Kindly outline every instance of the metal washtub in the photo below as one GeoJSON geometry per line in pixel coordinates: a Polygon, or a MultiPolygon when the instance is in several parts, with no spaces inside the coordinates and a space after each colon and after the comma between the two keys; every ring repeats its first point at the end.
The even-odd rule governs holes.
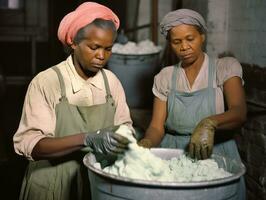
{"type": "MultiPolygon", "coordinates": [[[[241,163],[237,162],[234,160],[216,155],[213,155],[212,158],[215,159],[219,166],[233,174],[232,176],[220,179],[210,180],[212,181],[190,182],[170,182],[152,181],[138,180],[114,175],[106,173],[98,169],[93,166],[96,161],[96,157],[91,152],[84,157],[83,162],[88,169],[91,191],[93,200],[119,200],[123,199],[142,200],[171,200],[173,199],[184,200],[215,199],[213,200],[231,199],[235,199],[238,184],[241,176],[243,176],[246,170],[245,166],[241,163]]],[[[184,153],[182,150],[172,149],[155,148],[150,151],[160,158],[168,160],[173,157],[177,157],[184,153]]]]}
{"type": "Polygon", "coordinates": [[[154,75],[159,72],[159,52],[155,53],[135,55],[129,54],[130,55],[124,54],[113,53],[109,60],[107,65],[108,69],[112,71],[119,79],[124,89],[128,105],[133,108],[139,108],[149,106],[153,99],[153,95],[151,89],[152,88],[154,75]]]}

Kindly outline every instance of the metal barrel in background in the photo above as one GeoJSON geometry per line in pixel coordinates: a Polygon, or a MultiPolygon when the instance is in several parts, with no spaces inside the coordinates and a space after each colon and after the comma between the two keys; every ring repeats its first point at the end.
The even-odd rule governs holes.
{"type": "Polygon", "coordinates": [[[159,72],[159,56],[160,52],[156,53],[136,55],[129,55],[123,54],[113,53],[108,62],[107,68],[113,72],[118,78],[121,82],[125,92],[128,105],[132,108],[136,108],[151,107],[153,97],[152,92],[153,79],[155,75],[159,72]]]}
{"type": "MultiPolygon", "coordinates": [[[[190,200],[208,199],[223,200],[235,200],[237,194],[238,186],[240,179],[244,174],[246,170],[245,166],[243,164],[231,159],[216,155],[213,155],[212,158],[215,159],[219,166],[223,168],[234,175],[219,179],[215,179],[210,181],[190,182],[171,182],[149,181],[133,179],[109,174],[95,167],[96,159],[93,153],[89,153],[84,158],[83,162],[88,169],[91,191],[93,200],[134,200],[162,200],[167,199],[190,200]]],[[[156,149],[151,149],[152,153],[164,159],[169,159],[180,156],[183,152],[182,150],[172,149],[154,148],[156,149]]]]}

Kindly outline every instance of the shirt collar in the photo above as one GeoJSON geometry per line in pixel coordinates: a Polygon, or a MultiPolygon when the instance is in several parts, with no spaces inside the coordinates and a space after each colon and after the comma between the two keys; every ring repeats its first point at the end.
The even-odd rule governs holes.
{"type": "Polygon", "coordinates": [[[88,79],[87,82],[88,82],[97,88],[101,90],[103,90],[105,87],[103,79],[103,76],[100,70],[95,76],[88,79]]]}
{"type": "Polygon", "coordinates": [[[67,59],[66,61],[68,66],[67,69],[70,79],[73,91],[75,93],[81,90],[85,83],[86,84],[90,84],[97,88],[101,90],[103,90],[105,86],[104,87],[104,83],[101,72],[99,71],[95,76],[90,78],[86,80],[83,79],[77,72],[73,63],[73,60],[71,54],[67,59]]]}

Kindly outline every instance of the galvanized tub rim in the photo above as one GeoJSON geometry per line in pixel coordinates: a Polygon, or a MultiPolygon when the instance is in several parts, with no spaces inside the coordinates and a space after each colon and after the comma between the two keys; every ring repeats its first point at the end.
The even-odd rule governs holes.
{"type": "MultiPolygon", "coordinates": [[[[151,187],[151,186],[156,187],[164,187],[177,188],[175,187],[182,188],[193,188],[211,186],[216,186],[226,184],[231,182],[236,181],[243,175],[245,174],[246,170],[246,169],[243,163],[238,163],[240,164],[240,168],[239,172],[234,174],[231,176],[223,178],[210,180],[208,181],[204,181],[182,182],[178,182],[160,181],[148,180],[134,179],[115,175],[107,173],[102,170],[95,168],[92,163],[91,163],[94,158],[95,161],[95,157],[93,153],[89,153],[84,157],[83,161],[84,165],[89,168],[92,172],[96,173],[96,174],[105,178],[112,179],[116,181],[124,182],[128,184],[139,185],[145,185],[151,187]]],[[[169,149],[165,148],[153,148],[152,147],[151,152],[155,153],[159,151],[169,151],[169,149]]],[[[170,150],[175,150],[180,152],[184,152],[182,150],[178,149],[172,149],[170,150]]],[[[221,156],[213,154],[213,158],[214,157],[216,156],[221,157],[221,156]]],[[[231,160],[232,162],[236,162],[235,160],[231,160]]]]}

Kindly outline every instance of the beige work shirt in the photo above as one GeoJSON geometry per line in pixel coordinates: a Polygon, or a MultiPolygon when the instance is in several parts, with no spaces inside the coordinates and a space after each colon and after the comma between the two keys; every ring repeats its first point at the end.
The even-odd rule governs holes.
{"type": "MultiPolygon", "coordinates": [[[[231,57],[225,57],[215,60],[216,66],[216,77],[214,77],[213,86],[216,90],[216,113],[218,114],[224,112],[224,103],[223,86],[226,81],[231,78],[235,76],[241,78],[243,85],[244,83],[242,76],[242,68],[239,62],[235,58],[231,57]]],[[[204,61],[200,70],[191,88],[186,75],[185,70],[182,68],[180,73],[177,76],[176,89],[181,92],[193,92],[208,87],[208,74],[209,58],[207,54],[205,54],[204,61]]],[[[164,68],[155,76],[154,80],[154,84],[152,90],[154,95],[163,101],[167,101],[168,95],[171,88],[172,76],[174,66],[169,66],[164,68]]]]}
{"type": "MultiPolygon", "coordinates": [[[[32,160],[31,153],[34,147],[39,140],[45,137],[54,137],[54,133],[56,125],[56,120],[55,107],[59,102],[61,95],[61,91],[58,78],[56,72],[51,68],[39,73],[31,82],[28,88],[23,107],[22,115],[18,129],[13,138],[15,151],[19,154],[24,156],[31,160],[32,160]]],[[[66,60],[57,65],[64,79],[66,90],[66,95],[70,104],[81,106],[89,106],[106,103],[106,93],[103,76],[100,72],[87,80],[82,79],[75,70],[71,55],[66,60]]],[[[130,113],[126,101],[124,90],[119,80],[111,71],[104,69],[107,77],[111,93],[116,105],[116,110],[114,120],[114,125],[127,124],[132,130],[132,121],[130,117],[130,113]]]]}

